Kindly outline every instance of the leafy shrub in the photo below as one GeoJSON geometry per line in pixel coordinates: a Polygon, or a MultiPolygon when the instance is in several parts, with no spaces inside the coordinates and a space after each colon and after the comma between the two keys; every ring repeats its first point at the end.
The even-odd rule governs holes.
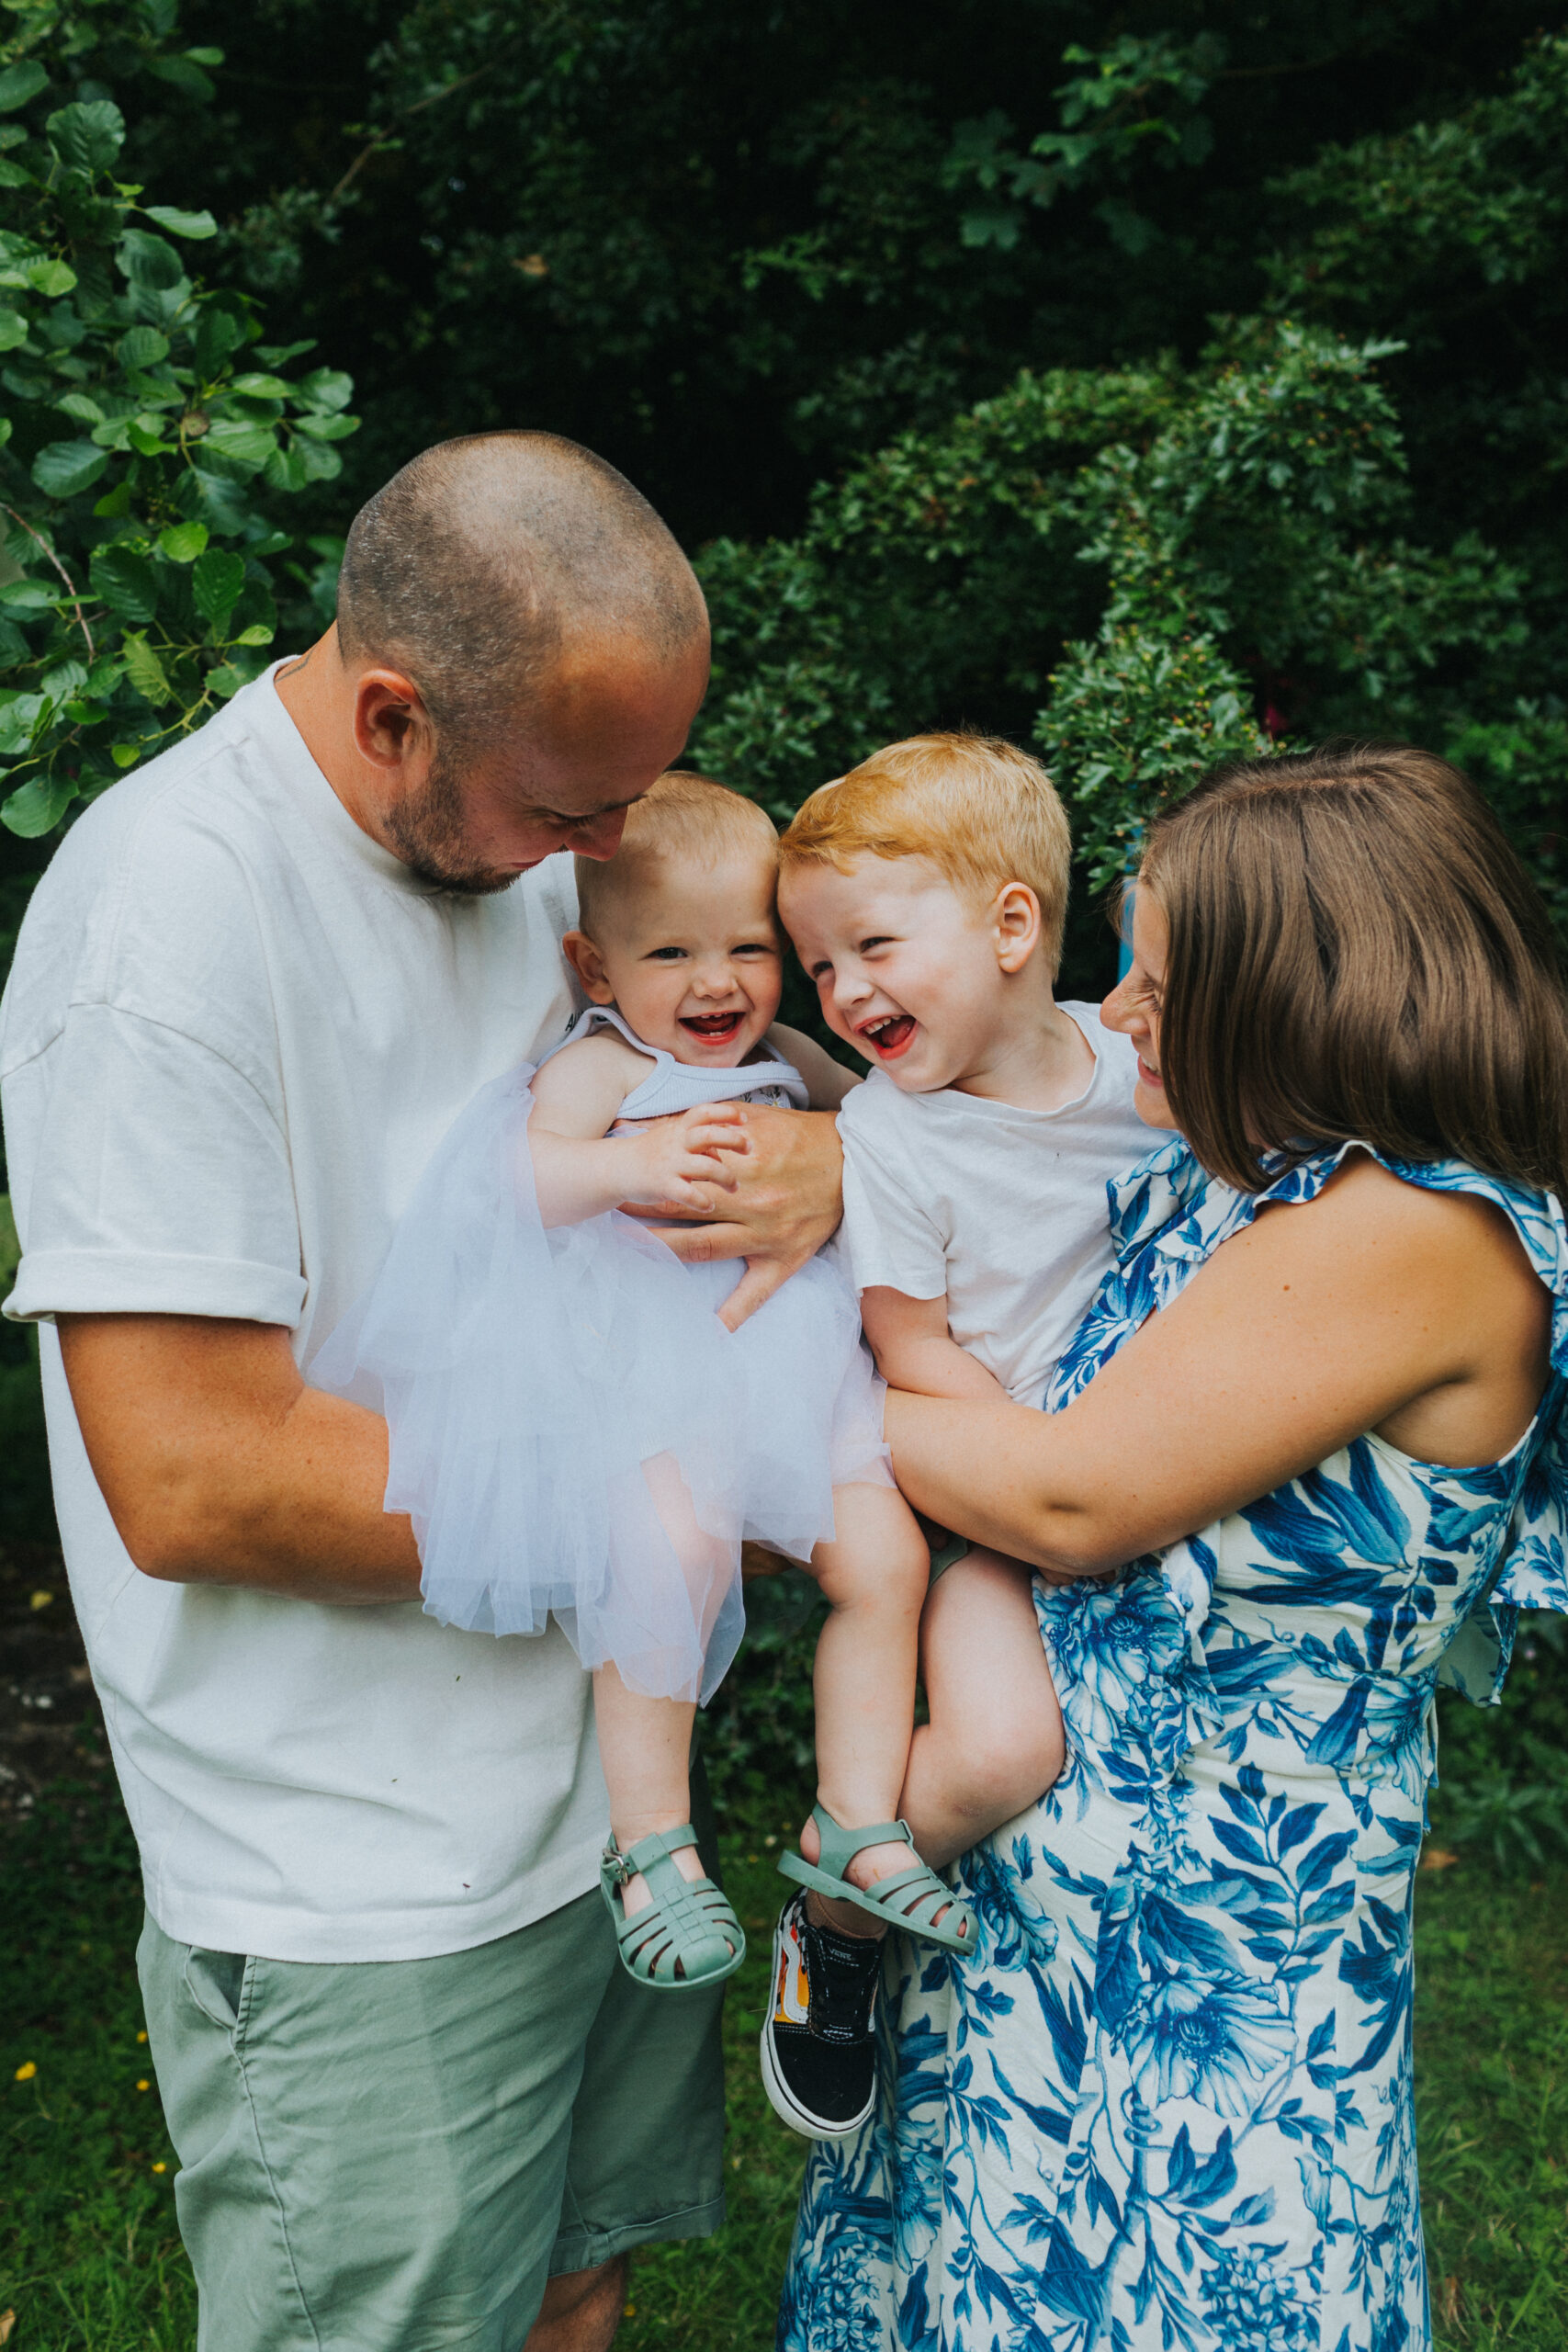
{"type": "MultiPolygon", "coordinates": [[[[1309,702],[1316,726],[1430,737],[1462,679],[1519,636],[1517,575],[1472,537],[1442,550],[1412,543],[1400,424],[1380,372],[1391,346],[1262,319],[1232,323],[1198,368],[1031,374],[936,434],[908,434],[815,494],[802,535],[757,548],[721,539],[699,559],[716,621],[716,683],[694,739],[699,758],[782,814],[890,735],[962,720],[976,708],[1041,742],[1074,812],[1080,873],[1096,890],[1122,871],[1151,810],[1224,755],[1260,751],[1309,702]]],[[[1529,818],[1521,797],[1519,837],[1540,868],[1546,820],[1529,818]]]]}
{"type": "Polygon", "coordinates": [[[1472,1848],[1504,1872],[1540,1869],[1551,1853],[1568,1851],[1568,1622],[1544,1611],[1521,1617],[1510,1671],[1498,1709],[1478,1709],[1456,1694],[1444,1692],[1439,1699],[1440,1780],[1432,1804],[1433,1834],[1439,1844],[1472,1848]]]}
{"type": "MultiPolygon", "coordinates": [[[[141,202],[143,190],[115,176],[126,125],[113,99],[98,96],[49,109],[50,67],[33,53],[0,71],[0,113],[24,116],[0,129],[0,344],[7,403],[0,427],[0,503],[10,576],[0,586],[0,756],[8,788],[0,817],[14,834],[47,834],[72,807],[207,718],[265,663],[277,625],[277,561],[292,542],[272,521],[272,493],[295,492],[340,472],[339,443],[356,429],[349,376],[321,366],[300,376],[281,373],[312,346],[265,345],[256,304],[241,292],[192,280],[183,250],[215,235],[211,214],[141,202]]],[[[293,574],[322,627],[331,617],[336,541],[316,540],[314,572],[295,562],[293,574]]],[[[152,62],[205,76],[192,61],[159,57],[152,62]]],[[[56,46],[70,49],[69,18],[56,46]]]]}

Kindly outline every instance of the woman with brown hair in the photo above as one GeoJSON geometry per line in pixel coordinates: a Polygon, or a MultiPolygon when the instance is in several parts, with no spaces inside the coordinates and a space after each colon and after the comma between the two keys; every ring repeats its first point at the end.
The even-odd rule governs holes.
{"type": "Polygon", "coordinates": [[[955,1531],[1034,1564],[1042,1634],[1063,1704],[1069,1763],[1053,1792],[959,1865],[981,1927],[974,1958],[936,1960],[889,1939],[884,2111],[858,2139],[813,2152],[780,2324],[787,2352],[1417,2352],[1430,2342],[1416,2168],[1410,2048],[1411,1903],[1440,1679],[1485,1702],[1501,1687],[1518,1606],[1568,1608],[1563,1402],[1568,1364],[1568,1012],[1543,910],[1488,811],[1458,770],[1407,747],[1356,743],[1223,769],[1153,825],[1134,899],[1133,967],[1102,1013],[1138,1045],[1142,1115],[1172,1137],[1111,1191],[1117,1261],[1055,1378],[1046,1410],[893,1394],[886,1420],[900,1481],[917,1506],[955,1531]]]}

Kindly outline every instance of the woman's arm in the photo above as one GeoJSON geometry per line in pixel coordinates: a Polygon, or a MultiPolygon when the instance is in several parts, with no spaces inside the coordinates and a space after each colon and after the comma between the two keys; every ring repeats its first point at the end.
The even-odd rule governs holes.
{"type": "Polygon", "coordinates": [[[1152,1318],[1062,1414],[889,1394],[886,1426],[900,1485],[915,1507],[959,1532],[1058,1574],[1096,1575],[1195,1532],[1315,1465],[1357,1436],[1374,1430],[1416,1457],[1463,1466],[1499,1459],[1528,1428],[1547,1378],[1551,1303],[1502,1215],[1474,1197],[1425,1193],[1364,1159],[1352,1163],[1310,1204],[1272,1209],[1222,1247],[1168,1308],[1152,1318]]]}
{"type": "Polygon", "coordinates": [[[930,1396],[997,1402],[1006,1394],[991,1374],[952,1338],[949,1330],[946,1298],[917,1299],[886,1286],[873,1286],[861,1293],[862,1323],[882,1375],[893,1387],[930,1396]]]}
{"type": "Polygon", "coordinates": [[[863,1082],[863,1076],[838,1063],[814,1040],[786,1024],[775,1023],[770,1028],[765,1041],[777,1056],[798,1069],[808,1089],[810,1108],[814,1111],[837,1111],[849,1092],[863,1082]]]}
{"type": "Polygon", "coordinates": [[[749,1151],[744,1105],[720,1102],[654,1122],[634,1133],[611,1137],[607,1133],[626,1094],[646,1067],[646,1059],[615,1037],[592,1037],[553,1056],[535,1076],[528,1138],[541,1221],[547,1229],[579,1222],[625,1204],[668,1206],[673,1212],[710,1216],[737,1184],[732,1160],[749,1151]]]}

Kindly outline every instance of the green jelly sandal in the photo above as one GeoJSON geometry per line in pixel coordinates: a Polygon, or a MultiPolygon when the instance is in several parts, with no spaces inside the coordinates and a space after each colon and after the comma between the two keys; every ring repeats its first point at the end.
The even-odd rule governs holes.
{"type": "Polygon", "coordinates": [[[649,1834],[622,1856],[612,1838],[601,1860],[601,1890],[615,1925],[620,1962],[637,1982],[661,1989],[683,1990],[721,1982],[740,1966],[745,1955],[745,1937],[734,1911],[718,1887],[706,1876],[688,1882],[671,1858],[677,1850],[697,1845],[696,1834],[689,1823],[669,1832],[649,1834]],[[640,1872],[653,1898],[649,1905],[628,1918],[618,1897],[619,1892],[640,1872]]]}
{"type": "Polygon", "coordinates": [[[976,1923],[974,1913],[927,1865],[914,1857],[911,1867],[878,1881],[869,1889],[853,1884],[844,1873],[851,1860],[866,1847],[901,1841],[913,1848],[912,1833],[902,1820],[845,1830],[818,1804],[812,1812],[821,1840],[819,1864],[813,1866],[793,1852],[781,1854],[779,1868],[782,1873],[823,1895],[850,1902],[895,1928],[957,1952],[971,1952],[976,1949],[976,1923]]]}

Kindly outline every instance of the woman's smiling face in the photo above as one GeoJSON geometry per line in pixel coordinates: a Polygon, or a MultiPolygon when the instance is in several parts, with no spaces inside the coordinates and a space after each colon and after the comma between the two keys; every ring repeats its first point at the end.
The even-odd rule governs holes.
{"type": "Polygon", "coordinates": [[[1174,1129],[1178,1125],[1166,1094],[1160,1066],[1159,1023],[1168,949],[1168,925],[1151,888],[1140,882],[1132,892],[1132,967],[1100,1007],[1103,1025],[1132,1038],[1138,1055],[1138,1079],[1134,1100],[1138,1115],[1152,1127],[1174,1129]]]}

